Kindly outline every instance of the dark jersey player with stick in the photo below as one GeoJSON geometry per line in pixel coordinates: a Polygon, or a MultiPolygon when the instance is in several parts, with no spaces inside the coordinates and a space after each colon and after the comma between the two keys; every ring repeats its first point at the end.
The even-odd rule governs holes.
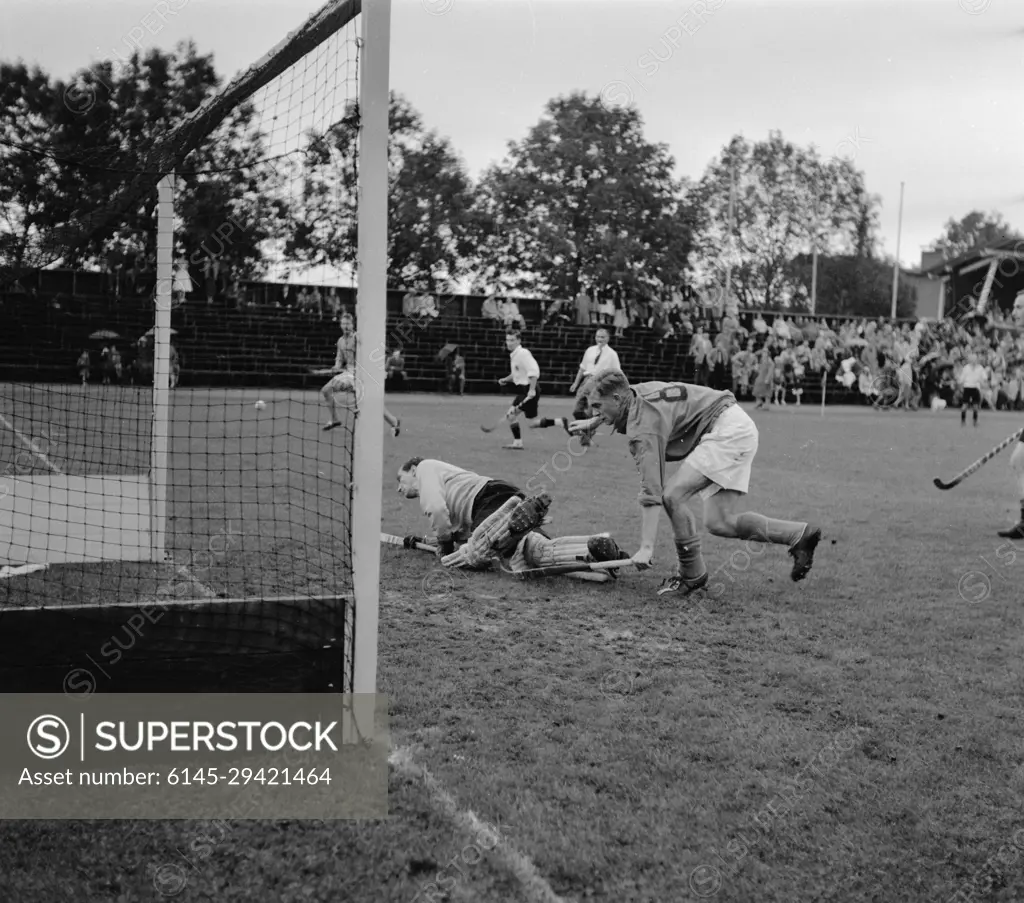
{"type": "MultiPolygon", "coordinates": [[[[704,524],[709,533],[725,537],[786,545],[794,560],[791,576],[794,581],[802,580],[812,568],[814,552],[822,536],[820,529],[808,523],[786,521],[743,510],[741,506],[748,489],[752,463],[758,447],[758,431],[752,419],[741,409],[732,393],[683,383],[647,382],[631,386],[622,371],[610,370],[597,375],[591,392],[590,405],[600,419],[626,435],[641,481],[639,500],[643,512],[640,549],[632,558],[638,568],[650,567],[662,508],[671,521],[678,558],[678,574],[666,579],[657,594],[685,596],[706,586],[709,578],[689,501],[699,493],[704,499],[704,524]],[[666,462],[681,461],[678,470],[666,479],[666,462]]],[[[576,421],[573,430],[587,428],[588,421],[576,421]]]]}

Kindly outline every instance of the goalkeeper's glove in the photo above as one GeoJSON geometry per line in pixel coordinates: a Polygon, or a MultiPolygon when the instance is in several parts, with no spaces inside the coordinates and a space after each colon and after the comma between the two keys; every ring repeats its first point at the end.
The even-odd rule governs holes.
{"type": "Polygon", "coordinates": [[[416,535],[406,535],[403,539],[403,545],[405,549],[414,549],[416,545],[424,542],[424,538],[416,535]]]}

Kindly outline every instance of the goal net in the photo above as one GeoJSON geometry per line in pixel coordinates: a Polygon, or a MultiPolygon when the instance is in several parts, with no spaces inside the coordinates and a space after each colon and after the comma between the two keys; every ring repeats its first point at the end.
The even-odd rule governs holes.
{"type": "Polygon", "coordinates": [[[0,380],[0,676],[6,692],[332,691],[373,693],[378,567],[353,540],[354,508],[363,498],[359,529],[379,528],[382,393],[366,366],[375,329],[383,335],[384,262],[357,244],[381,233],[386,181],[366,179],[377,167],[363,159],[376,136],[386,172],[387,14],[368,43],[359,2],[331,2],[248,70],[145,146],[132,146],[114,122],[101,123],[92,149],[59,144],[37,148],[70,184],[93,185],[56,233],[33,235],[18,259],[0,262],[17,328],[0,380]],[[58,277],[43,266],[104,263],[90,290],[45,291],[58,277]],[[337,356],[348,374],[323,393],[330,376],[313,372],[334,366],[337,356]],[[259,298],[238,288],[252,278],[267,282],[259,298]],[[383,57],[364,74],[365,61],[383,46],[383,57]]]}

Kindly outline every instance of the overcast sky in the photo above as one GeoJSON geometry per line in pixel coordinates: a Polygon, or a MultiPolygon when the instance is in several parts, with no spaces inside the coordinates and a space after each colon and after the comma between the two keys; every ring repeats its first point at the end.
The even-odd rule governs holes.
{"type": "MultiPolygon", "coordinates": [[[[757,141],[776,128],[790,141],[855,158],[870,191],[882,198],[881,232],[886,252],[895,253],[901,180],[906,183],[900,260],[916,267],[922,247],[937,238],[945,221],[976,209],[1001,212],[1013,226],[1024,230],[1024,0],[690,0],[668,3],[613,0],[393,0],[391,86],[411,100],[429,125],[450,138],[474,175],[503,155],[508,141],[521,139],[551,97],[579,89],[638,106],[650,140],[667,143],[681,175],[696,179],[735,133],[757,141]]],[[[160,3],[156,0],[1,0],[0,5],[0,60],[33,62],[59,77],[126,50],[127,38],[160,3]]],[[[258,58],[320,6],[320,0],[164,0],[174,13],[139,43],[166,49],[191,36],[201,52],[212,52],[217,70],[229,78],[258,58]]]]}

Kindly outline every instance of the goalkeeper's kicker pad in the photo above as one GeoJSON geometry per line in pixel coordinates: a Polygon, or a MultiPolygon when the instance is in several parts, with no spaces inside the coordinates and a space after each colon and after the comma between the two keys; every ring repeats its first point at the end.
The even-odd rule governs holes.
{"type": "Polygon", "coordinates": [[[461,548],[451,555],[442,558],[442,565],[448,567],[478,567],[494,559],[512,555],[524,534],[540,526],[551,504],[551,498],[546,492],[535,497],[522,500],[512,497],[496,512],[481,523],[461,548]]]}
{"type": "MultiPolygon", "coordinates": [[[[603,540],[606,536],[573,536],[550,539],[537,532],[531,532],[521,540],[510,560],[511,569],[518,573],[528,573],[532,570],[557,566],[589,563],[598,560],[612,560],[612,558],[603,559],[592,554],[594,539],[603,540]]],[[[618,576],[613,572],[604,572],[583,571],[567,576],[593,582],[606,582],[618,576]]]]}

